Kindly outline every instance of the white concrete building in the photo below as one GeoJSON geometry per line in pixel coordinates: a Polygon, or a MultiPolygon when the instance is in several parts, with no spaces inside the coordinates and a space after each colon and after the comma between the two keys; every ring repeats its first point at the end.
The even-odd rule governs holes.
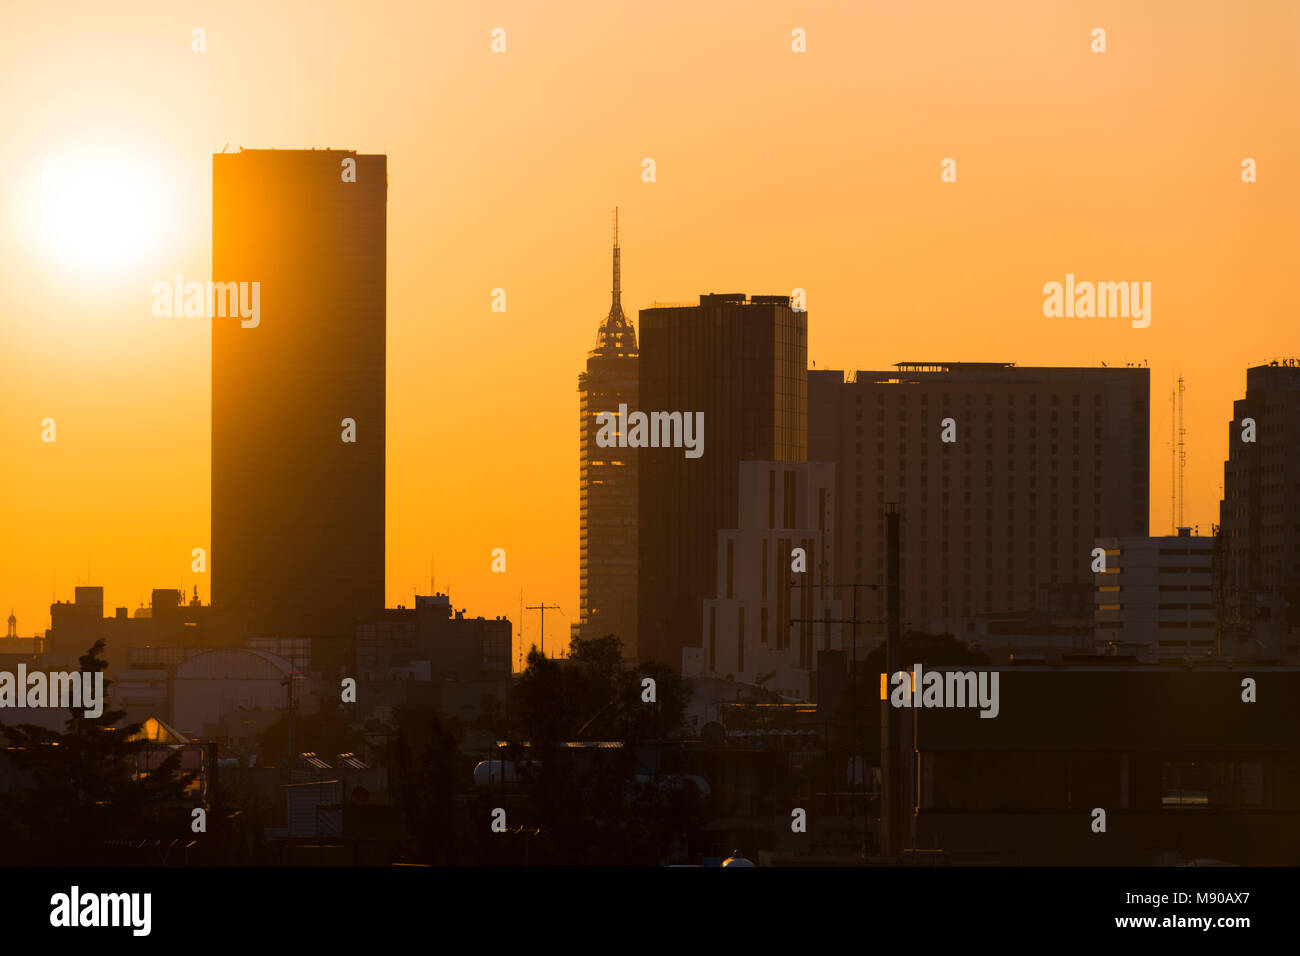
{"type": "Polygon", "coordinates": [[[839,593],[829,588],[791,586],[834,584],[834,536],[835,465],[831,463],[743,461],[739,463],[739,528],[719,531],[717,538],[717,597],[703,601],[703,648],[683,650],[684,676],[724,678],[759,685],[785,695],[806,700],[814,696],[817,650],[841,648],[841,624],[822,621],[843,619],[839,593]]]}
{"type": "Polygon", "coordinates": [[[1213,589],[1212,558],[1213,538],[1206,536],[1192,536],[1190,528],[1180,528],[1178,536],[1100,538],[1095,545],[1105,550],[1106,571],[1094,575],[1096,584],[1095,639],[1099,655],[1134,654],[1143,661],[1178,660],[1216,655],[1216,619],[1213,589]]]}

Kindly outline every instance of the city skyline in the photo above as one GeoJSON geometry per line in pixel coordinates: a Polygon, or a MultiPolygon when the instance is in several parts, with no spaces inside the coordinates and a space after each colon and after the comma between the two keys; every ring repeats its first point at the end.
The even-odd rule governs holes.
{"type": "MultiPolygon", "coordinates": [[[[581,902],[584,936],[616,940],[637,910],[624,875],[677,885],[681,868],[785,868],[835,913],[866,870],[903,940],[940,898],[955,905],[924,941],[994,932],[1014,941],[1148,929],[1267,930],[1300,858],[1300,123],[1300,0],[1043,3],[667,0],[642,8],[606,3],[230,0],[214,5],[68,0],[55,6],[0,2],[0,290],[0,617],[0,865],[11,873],[18,937],[65,928],[178,941],[214,910],[236,946],[268,922],[227,893],[234,874],[307,940],[400,929],[472,874],[486,891],[452,923],[495,928],[514,880],[562,920],[581,902]]],[[[693,921],[642,895],[657,934],[677,944],[698,936],[693,921]]],[[[735,923],[766,942],[774,926],[807,937],[809,919],[772,910],[735,923]]]]}
{"type": "MultiPolygon", "coordinates": [[[[801,17],[811,52],[791,57],[787,13],[760,10],[742,24],[682,4],[629,35],[616,11],[533,20],[509,4],[499,12],[512,40],[505,56],[491,54],[486,18],[454,10],[439,28],[460,37],[435,76],[464,85],[466,97],[441,104],[440,133],[407,128],[386,108],[344,127],[326,101],[288,110],[292,97],[266,81],[276,68],[244,54],[252,7],[212,15],[207,53],[192,53],[185,13],[105,24],[107,42],[66,45],[89,64],[113,65],[101,91],[77,103],[59,81],[60,55],[26,70],[39,79],[6,132],[18,158],[10,184],[39,207],[47,158],[55,188],[62,168],[121,171],[159,235],[145,253],[80,276],[57,246],[21,242],[25,201],[2,231],[1,277],[15,294],[0,350],[1,433],[10,474],[0,536],[0,602],[14,609],[22,635],[45,628],[49,602],[88,580],[130,607],[161,585],[212,594],[206,577],[190,572],[191,551],[208,543],[207,322],[149,315],[151,285],[178,272],[206,279],[210,156],[223,145],[346,145],[390,155],[389,410],[386,606],[404,603],[430,580],[476,613],[518,616],[519,600],[560,604],[546,636],[559,647],[578,614],[571,380],[607,283],[607,208],[622,207],[625,255],[638,264],[623,293],[631,316],[655,302],[732,289],[807,292],[815,368],[881,368],[912,357],[1083,366],[1147,361],[1151,370],[1150,532],[1168,532],[1168,392],[1180,371],[1187,378],[1188,521],[1205,533],[1217,518],[1231,404],[1244,394],[1244,369],[1289,356],[1298,186],[1281,174],[1297,135],[1274,120],[1294,111],[1297,65],[1286,53],[1286,15],[1267,12],[1246,23],[1159,5],[1149,20],[1121,8],[1104,12],[1113,45],[1103,58],[1069,39],[1092,25],[1073,16],[1031,10],[1015,25],[951,6],[922,53],[882,47],[850,82],[836,81],[871,36],[919,37],[918,20],[849,9],[801,17]],[[1046,319],[1041,287],[1072,272],[1082,277],[1153,282],[1154,322],[1145,330],[1111,319],[1046,319]],[[610,90],[590,90],[583,67],[603,62],[588,39],[615,33],[648,65],[610,90]],[[161,128],[154,113],[104,107],[137,84],[155,86],[178,126],[161,128]],[[216,81],[229,86],[230,104],[209,116],[182,109],[216,81]],[[684,82],[652,56],[665,45],[693,63],[718,63],[684,82]],[[573,74],[541,69],[540,51],[578,51],[573,74]],[[744,134],[776,118],[770,151],[741,149],[744,134]],[[141,42],[175,54],[123,64],[117,50],[141,42]],[[1211,63],[1170,62],[1166,50],[1223,48],[1211,63]],[[734,73],[752,83],[722,124],[706,118],[739,91],[734,73]],[[435,448],[460,448],[465,468],[437,469],[435,448]],[[1017,50],[1013,65],[981,61],[984,49],[1017,50]],[[1241,182],[1243,156],[1259,160],[1259,182],[1241,182]],[[39,442],[44,417],[59,422],[58,444],[39,442]],[[507,549],[508,573],[491,573],[494,547],[507,549]],[[1088,109],[1123,94],[1127,113],[1088,109]],[[657,182],[640,181],[644,157],[658,160],[657,182]],[[941,161],[956,158],[957,182],[941,183],[941,161]],[[674,127],[675,107],[698,100],[702,106],[674,127]],[[516,421],[504,445],[487,421],[516,421]],[[493,288],[508,292],[507,312],[491,312],[493,288]],[[453,156],[442,136],[481,145],[453,156]],[[1108,143],[1141,141],[1139,160],[1108,143]],[[522,132],[532,140],[525,156],[509,147],[522,132]],[[87,495],[82,474],[99,474],[100,488],[87,495]],[[875,142],[908,143],[907,150],[881,152],[875,142]],[[268,109],[253,109],[253,93],[266,90],[268,109]]],[[[352,36],[330,25],[304,48],[304,75],[325,87],[352,36]]],[[[412,59],[433,34],[393,31],[383,17],[357,27],[390,57],[412,59]]],[[[379,81],[355,69],[347,104],[375,99],[379,81]]],[[[13,15],[38,43],[59,29],[20,10],[13,15]]],[[[258,43],[288,41],[290,25],[258,23],[258,43]]],[[[536,614],[515,622],[535,642],[536,614]]]]}

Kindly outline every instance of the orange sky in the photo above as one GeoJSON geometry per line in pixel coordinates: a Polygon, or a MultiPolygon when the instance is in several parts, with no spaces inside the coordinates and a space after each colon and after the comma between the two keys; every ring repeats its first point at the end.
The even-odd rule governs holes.
{"type": "MultiPolygon", "coordinates": [[[[1187,379],[1187,521],[1206,531],[1216,518],[1229,418],[1248,365],[1297,354],[1300,237],[1300,3],[801,3],[747,2],[397,4],[336,2],[92,3],[0,7],[0,285],[6,296],[0,327],[0,614],[14,607],[24,636],[47,628],[51,588],[65,600],[76,583],[103,584],[108,605],[137,606],[152,587],[209,587],[190,567],[190,549],[208,545],[209,321],[152,317],[150,287],[159,280],[209,278],[211,155],[224,147],[343,147],[389,155],[388,602],[396,605],[435,581],[473,614],[518,616],[519,598],[561,604],[563,615],[547,614],[548,646],[559,646],[577,615],[577,376],[608,306],[610,208],[622,206],[625,309],[717,291],[808,292],[811,357],[819,368],[874,368],[905,359],[1084,364],[1148,361],[1152,369],[1152,532],[1169,530],[1168,391],[1180,371],[1187,379]],[[1069,271],[1081,279],[1151,281],[1154,321],[1141,331],[1122,320],[1043,318],[1041,287],[1069,271]],[[144,212],[122,238],[96,239],[42,189],[50,158],[61,175],[120,183],[110,196],[144,212]],[[1257,159],[1259,183],[1241,183],[1241,159],[1257,159]],[[957,159],[957,184],[939,182],[942,158],[957,159]],[[489,572],[494,547],[507,548],[508,573],[489,572]],[[490,52],[490,30],[506,28],[507,53],[490,52]],[[507,289],[508,312],[490,312],[492,288],[507,289]],[[1107,29],[1107,53],[1090,52],[1092,28],[1107,29]],[[790,52],[792,28],[806,29],[808,53],[790,52]],[[641,158],[656,159],[658,182],[641,183],[641,158]],[[191,52],[193,28],[206,30],[207,53],[191,52]],[[40,441],[45,417],[57,421],[57,443],[40,441]]],[[[536,612],[524,622],[527,641],[537,640],[536,612]]]]}

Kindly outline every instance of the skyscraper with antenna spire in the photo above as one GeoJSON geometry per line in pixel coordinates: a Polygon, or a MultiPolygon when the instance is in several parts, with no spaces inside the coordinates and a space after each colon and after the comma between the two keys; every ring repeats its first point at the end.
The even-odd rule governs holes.
{"type": "MultiPolygon", "coordinates": [[[[588,355],[585,372],[579,374],[580,414],[580,613],[576,631],[584,640],[614,634],[621,639],[625,657],[636,657],[637,583],[637,450],[628,448],[602,448],[596,442],[598,414],[608,411],[617,417],[621,404],[634,411],[638,396],[638,351],[636,333],[621,304],[621,260],[617,207],[614,212],[612,300],[610,310],[598,329],[595,347],[588,355]]],[[[618,421],[618,432],[625,430],[625,422],[618,421]]]]}

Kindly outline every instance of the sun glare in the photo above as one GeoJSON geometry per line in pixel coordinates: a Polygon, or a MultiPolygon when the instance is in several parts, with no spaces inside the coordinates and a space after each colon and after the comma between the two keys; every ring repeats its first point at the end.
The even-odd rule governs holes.
{"type": "Polygon", "coordinates": [[[150,166],[116,154],[79,153],[45,159],[32,195],[33,201],[28,228],[34,251],[55,265],[81,273],[101,274],[137,265],[161,247],[167,207],[165,183],[150,166]]]}

